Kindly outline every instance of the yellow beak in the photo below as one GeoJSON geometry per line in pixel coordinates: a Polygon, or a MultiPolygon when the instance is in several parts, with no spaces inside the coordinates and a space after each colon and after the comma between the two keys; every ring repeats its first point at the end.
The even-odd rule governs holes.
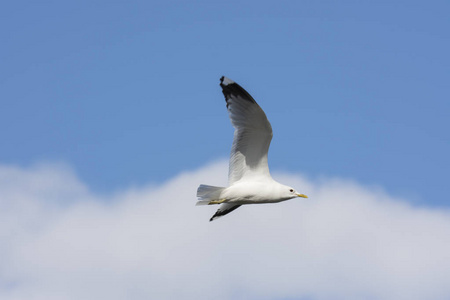
{"type": "Polygon", "coordinates": [[[305,195],[303,194],[295,194],[299,197],[305,198],[309,198],[305,195]]]}

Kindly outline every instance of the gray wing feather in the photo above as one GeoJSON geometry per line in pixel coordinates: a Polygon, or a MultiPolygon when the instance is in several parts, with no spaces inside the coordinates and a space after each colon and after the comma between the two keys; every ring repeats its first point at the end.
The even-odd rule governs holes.
{"type": "Polygon", "coordinates": [[[268,151],[273,134],[271,126],[264,112],[248,92],[236,83],[222,76],[220,85],[226,101],[231,122],[235,129],[233,143],[230,157],[229,170],[229,185],[247,176],[270,176],[267,159],[268,151]]]}

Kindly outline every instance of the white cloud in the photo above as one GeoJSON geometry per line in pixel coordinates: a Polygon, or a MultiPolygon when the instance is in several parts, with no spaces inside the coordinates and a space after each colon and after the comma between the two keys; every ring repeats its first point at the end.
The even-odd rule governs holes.
{"type": "Polygon", "coordinates": [[[280,299],[284,298],[307,299],[450,299],[450,211],[414,207],[375,188],[369,188],[350,181],[331,179],[313,182],[299,175],[278,174],[277,178],[307,194],[310,198],[269,205],[246,206],[214,222],[207,222],[217,207],[195,207],[195,192],[199,183],[222,185],[226,183],[227,163],[220,162],[192,172],[182,174],[162,185],[134,188],[107,196],[94,195],[65,165],[41,165],[26,169],[0,166],[0,299],[249,299],[280,299]]]}

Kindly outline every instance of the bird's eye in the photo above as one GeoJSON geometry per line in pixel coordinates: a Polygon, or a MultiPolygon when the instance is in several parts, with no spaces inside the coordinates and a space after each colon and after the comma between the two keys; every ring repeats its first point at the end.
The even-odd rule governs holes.
{"type": "Polygon", "coordinates": [[[294,192],[294,190],[292,189],[290,189],[290,192],[294,192]]]}

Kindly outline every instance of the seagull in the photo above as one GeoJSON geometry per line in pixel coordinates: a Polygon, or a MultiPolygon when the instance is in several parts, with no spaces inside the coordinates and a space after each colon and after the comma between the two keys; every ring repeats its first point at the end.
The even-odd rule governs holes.
{"type": "Polygon", "coordinates": [[[268,151],[273,134],[271,125],[264,112],[249,93],[239,85],[230,79],[223,76],[220,79],[220,85],[226,101],[226,105],[232,125],[235,129],[229,164],[228,187],[220,187],[201,184],[197,190],[198,201],[196,205],[220,205],[217,212],[210,218],[210,222],[229,213],[246,204],[254,204],[275,203],[299,197],[308,198],[306,195],[298,193],[295,189],[277,182],[270,175],[268,164],[268,151]]]}

